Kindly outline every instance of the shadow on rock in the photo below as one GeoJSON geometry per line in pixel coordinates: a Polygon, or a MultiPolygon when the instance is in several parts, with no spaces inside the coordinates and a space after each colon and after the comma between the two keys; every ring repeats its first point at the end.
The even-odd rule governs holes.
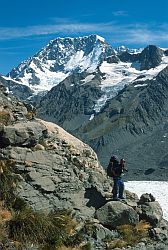
{"type": "Polygon", "coordinates": [[[89,199],[89,200],[86,205],[86,206],[90,207],[94,207],[96,209],[100,208],[101,206],[105,205],[106,201],[105,197],[103,197],[101,193],[98,191],[97,190],[95,187],[93,187],[86,189],[86,191],[84,197],[88,199],[89,199]]]}

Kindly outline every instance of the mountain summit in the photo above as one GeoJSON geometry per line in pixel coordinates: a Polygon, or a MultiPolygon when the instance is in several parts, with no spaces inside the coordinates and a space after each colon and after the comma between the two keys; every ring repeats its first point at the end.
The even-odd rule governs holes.
{"type": "Polygon", "coordinates": [[[92,35],[88,36],[74,38],[67,37],[65,38],[57,38],[49,42],[49,44],[32,57],[27,60],[23,62],[17,67],[12,70],[7,76],[29,87],[36,92],[45,91],[49,90],[63,80],[70,74],[73,72],[81,72],[85,71],[90,72],[94,72],[96,69],[103,61],[107,57],[115,54],[114,50],[110,45],[105,42],[105,39],[97,35],[92,35]]]}

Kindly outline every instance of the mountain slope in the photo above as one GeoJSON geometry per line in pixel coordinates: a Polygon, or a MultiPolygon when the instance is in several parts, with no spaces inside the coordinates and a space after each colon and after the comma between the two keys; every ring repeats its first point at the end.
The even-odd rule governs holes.
{"type": "Polygon", "coordinates": [[[77,73],[70,76],[56,86],[52,88],[52,90],[48,92],[48,94],[43,97],[38,107],[38,115],[46,120],[53,121],[51,122],[56,122],[67,130],[72,131],[76,129],[81,126],[85,122],[89,120],[94,111],[93,108],[97,99],[101,98],[102,92],[100,86],[101,80],[99,74],[91,74],[89,75],[85,73],[77,73]],[[86,78],[91,80],[86,81],[85,80],[86,78]]]}
{"type": "MultiPolygon", "coordinates": [[[[87,71],[78,73],[73,73],[69,76],[52,90],[52,99],[50,93],[43,98],[41,104],[41,109],[39,113],[52,119],[55,115],[51,117],[47,114],[45,114],[45,109],[43,109],[44,105],[47,110],[46,112],[50,113],[48,106],[52,106],[57,105],[57,101],[53,103],[54,95],[57,100],[61,89],[65,87],[62,86],[66,81],[66,86],[68,86],[69,91],[75,95],[76,99],[80,102],[80,98],[79,91],[74,90],[74,86],[81,88],[85,88],[84,84],[85,85],[89,85],[94,88],[95,84],[95,75],[98,80],[97,86],[99,86],[99,95],[91,98],[95,100],[90,108],[90,113],[93,117],[94,113],[98,113],[108,100],[112,98],[117,95],[118,91],[122,90],[124,86],[130,84],[135,81],[141,81],[142,85],[146,79],[151,79],[155,77],[160,71],[168,65],[168,57],[166,56],[166,52],[160,49],[155,46],[149,45],[151,46],[146,47],[142,52],[136,53],[123,52],[116,55],[109,56],[104,59],[95,72],[91,72],[87,71]]],[[[69,96],[69,102],[71,99],[71,93],[70,96],[67,92],[67,96],[69,96]]],[[[56,113],[57,108],[55,106],[55,111],[56,113]]],[[[70,106],[70,114],[71,112],[71,104],[70,106]]],[[[87,96],[87,91],[84,95],[87,96]]]]}
{"type": "Polygon", "coordinates": [[[92,146],[96,151],[102,164],[106,167],[110,156],[113,152],[128,159],[128,165],[130,168],[128,179],[136,179],[167,180],[168,176],[167,174],[168,158],[167,152],[168,142],[167,138],[168,134],[168,66],[159,73],[155,79],[151,80],[146,80],[143,85],[135,83],[126,87],[114,98],[108,101],[108,102],[98,115],[96,115],[94,119],[85,124],[75,132],[81,138],[92,146]],[[146,170],[151,169],[151,172],[146,170]]]}
{"type": "Polygon", "coordinates": [[[74,73],[56,86],[43,97],[38,108],[38,115],[44,119],[56,122],[71,132],[79,128],[82,124],[94,118],[95,114],[101,112],[106,103],[116,96],[118,92],[122,90],[125,86],[133,84],[139,86],[141,85],[145,87],[147,83],[145,81],[148,79],[154,79],[159,72],[167,66],[168,62],[168,58],[163,51],[155,46],[149,46],[140,53],[130,54],[127,51],[117,56],[106,57],[106,60],[101,63],[96,72],[92,73],[85,72],[79,73],[74,73]],[[123,61],[120,61],[119,57],[123,57],[123,61]],[[139,70],[144,67],[148,69],[139,70]],[[140,68],[136,70],[135,66],[140,68]]]}

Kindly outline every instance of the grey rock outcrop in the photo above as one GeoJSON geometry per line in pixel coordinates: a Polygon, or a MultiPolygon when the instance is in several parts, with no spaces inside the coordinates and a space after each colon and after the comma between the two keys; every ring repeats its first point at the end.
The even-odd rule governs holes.
{"type": "Polygon", "coordinates": [[[150,69],[150,68],[154,68],[159,65],[162,59],[163,54],[163,50],[162,50],[154,45],[150,45],[148,46],[141,52],[139,60],[141,64],[141,70],[150,69]]]}
{"type": "Polygon", "coordinates": [[[108,62],[106,63],[116,63],[120,62],[120,60],[116,55],[112,55],[112,56],[107,57],[106,61],[108,62]]]}
{"type": "Polygon", "coordinates": [[[103,206],[104,207],[99,208],[96,213],[98,219],[103,225],[108,226],[112,228],[115,228],[120,225],[128,224],[135,225],[139,222],[139,218],[138,215],[134,209],[129,206],[118,201],[111,201],[107,203],[103,206]]]}
{"type": "Polygon", "coordinates": [[[0,80],[3,84],[4,86],[8,88],[9,92],[19,99],[20,100],[27,100],[25,99],[29,97],[32,96],[33,92],[29,87],[20,83],[20,84],[15,81],[14,81],[11,79],[5,79],[4,77],[0,76],[0,80]]]}
{"type": "MultiPolygon", "coordinates": [[[[25,106],[24,106],[22,102],[21,102],[9,93],[8,89],[6,88],[4,84],[4,80],[0,77],[0,124],[2,125],[3,123],[7,125],[14,123],[19,120],[21,121],[25,121],[28,119],[26,118],[27,110],[25,106]]],[[[1,127],[2,129],[2,126],[1,127]]]]}
{"type": "Polygon", "coordinates": [[[139,213],[141,221],[142,220],[144,220],[150,223],[153,227],[157,227],[162,220],[163,218],[163,213],[162,209],[160,205],[155,199],[152,194],[143,194],[140,198],[139,202],[138,203],[138,207],[140,208],[139,213]]]}
{"type": "Polygon", "coordinates": [[[95,222],[94,227],[94,237],[99,240],[104,240],[108,238],[115,238],[119,237],[119,233],[118,235],[117,231],[113,230],[110,230],[102,225],[97,223],[97,225],[95,222]]]}
{"type": "Polygon", "coordinates": [[[11,125],[1,127],[0,131],[1,133],[1,139],[0,148],[6,147],[10,145],[11,146],[18,146],[27,147],[29,148],[35,146],[39,140],[39,138],[43,139],[46,135],[47,137],[47,131],[45,127],[41,124],[34,121],[29,121],[25,123],[18,123],[11,125]]]}
{"type": "Polygon", "coordinates": [[[143,204],[147,202],[154,202],[155,201],[155,197],[151,194],[146,193],[146,194],[141,195],[140,200],[138,202],[139,204],[143,204]]]}
{"type": "Polygon", "coordinates": [[[150,222],[151,225],[156,227],[158,225],[162,218],[163,214],[162,210],[158,202],[156,201],[154,202],[147,202],[144,204],[140,206],[142,211],[142,215],[141,213],[140,218],[145,220],[149,222],[150,222]]]}
{"type": "Polygon", "coordinates": [[[10,159],[15,162],[15,173],[19,174],[24,178],[20,183],[18,192],[19,196],[27,200],[32,207],[37,210],[42,209],[48,211],[52,209],[72,209],[77,215],[87,217],[93,216],[95,210],[105,203],[104,192],[109,187],[104,170],[100,165],[94,151],[88,146],[66,132],[55,124],[45,122],[41,120],[35,120],[24,123],[19,123],[9,126],[5,126],[0,135],[1,141],[5,141],[9,142],[1,144],[1,149],[0,151],[1,159],[10,159]]]}

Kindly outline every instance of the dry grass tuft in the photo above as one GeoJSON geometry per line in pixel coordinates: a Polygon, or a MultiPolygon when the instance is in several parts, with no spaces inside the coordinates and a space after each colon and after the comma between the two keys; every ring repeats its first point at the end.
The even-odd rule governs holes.
{"type": "Polygon", "coordinates": [[[63,246],[62,246],[57,249],[59,250],[81,250],[81,248],[76,248],[75,246],[75,248],[63,246]]]}
{"type": "Polygon", "coordinates": [[[38,212],[33,211],[30,207],[23,207],[25,208],[19,211],[15,211],[14,215],[9,222],[9,235],[12,240],[19,242],[24,246],[28,243],[32,243],[36,244],[40,246],[40,250],[52,249],[54,250],[66,243],[68,239],[71,235],[73,231],[77,224],[73,221],[68,213],[64,211],[60,212],[52,212],[48,214],[43,213],[38,211],[38,212]]]}
{"type": "Polygon", "coordinates": [[[10,113],[7,111],[3,110],[1,111],[0,112],[0,124],[2,124],[6,126],[9,124],[10,120],[10,113]]]}
{"type": "MultiPolygon", "coordinates": [[[[77,246],[74,242],[76,235],[76,222],[72,219],[70,215],[70,211],[53,211],[48,214],[43,213],[39,211],[33,211],[33,209],[27,205],[24,200],[16,196],[16,190],[21,176],[15,173],[15,161],[0,160],[1,177],[0,186],[1,193],[0,212],[0,242],[7,244],[8,241],[14,242],[18,250],[22,249],[26,249],[28,245],[34,244],[39,247],[40,250],[55,250],[59,247],[63,246],[67,247],[67,250],[79,250],[72,247],[77,246]]],[[[30,166],[31,164],[26,163],[30,166]]]]}
{"type": "Polygon", "coordinates": [[[144,239],[148,238],[149,236],[149,229],[151,228],[150,224],[145,221],[140,221],[136,226],[127,224],[125,225],[118,226],[117,229],[119,232],[121,236],[121,238],[112,240],[113,241],[109,241],[108,244],[107,248],[108,250],[116,248],[122,248],[128,246],[128,245],[133,246],[144,239]]]}
{"type": "Polygon", "coordinates": [[[15,195],[14,193],[16,189],[17,185],[18,179],[17,175],[13,174],[14,166],[15,166],[15,162],[14,161],[6,160],[0,160],[0,169],[2,170],[1,173],[0,189],[1,191],[1,200],[3,200],[6,204],[7,208],[10,208],[14,202],[15,200],[15,195]]]}
{"type": "Polygon", "coordinates": [[[135,227],[138,232],[143,233],[149,232],[148,231],[151,227],[151,225],[147,222],[143,220],[142,220],[135,226],[137,227],[135,227]]]}
{"type": "Polygon", "coordinates": [[[10,211],[8,210],[0,210],[0,224],[2,222],[9,221],[12,217],[12,215],[10,211]]]}
{"type": "Polygon", "coordinates": [[[36,112],[34,111],[35,112],[31,111],[28,111],[26,115],[26,118],[29,120],[35,119],[33,118],[36,116],[36,112]]]}
{"type": "Polygon", "coordinates": [[[125,240],[119,239],[114,239],[114,240],[109,242],[107,245],[107,249],[109,250],[117,248],[122,249],[122,248],[127,246],[128,245],[127,242],[123,241],[125,240]]]}
{"type": "Polygon", "coordinates": [[[145,221],[140,221],[136,226],[130,225],[122,225],[117,228],[118,230],[121,234],[124,240],[125,241],[130,245],[134,245],[141,241],[143,239],[149,237],[149,235],[148,231],[150,228],[150,224],[145,221]]]}

